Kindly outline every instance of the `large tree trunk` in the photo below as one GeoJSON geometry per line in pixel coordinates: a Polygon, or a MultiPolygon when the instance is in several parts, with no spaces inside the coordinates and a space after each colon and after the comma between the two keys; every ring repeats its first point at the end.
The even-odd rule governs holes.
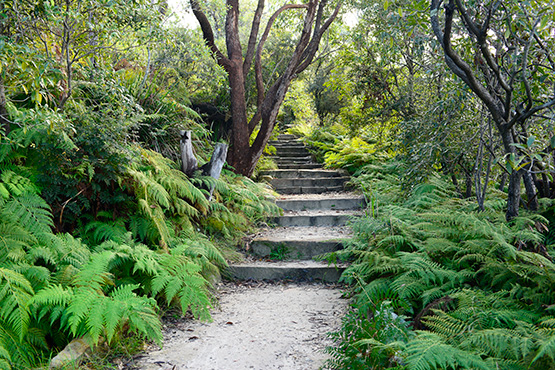
{"type": "Polygon", "coordinates": [[[520,197],[520,193],[521,171],[512,171],[509,178],[507,206],[506,218],[508,222],[518,216],[519,212],[520,197]]]}
{"type": "Polygon", "coordinates": [[[250,158],[250,133],[248,129],[248,124],[245,101],[245,90],[243,74],[241,65],[231,67],[228,72],[231,91],[231,111],[232,117],[231,148],[228,163],[239,173],[247,175],[248,165],[250,158]]]}
{"type": "Polygon", "coordinates": [[[294,78],[311,64],[317,51],[321,38],[339,13],[340,1],[328,19],[324,21],[324,13],[328,0],[310,0],[305,4],[287,4],[278,9],[269,19],[263,34],[258,37],[265,0],[258,0],[245,53],[243,52],[239,37],[239,0],[226,0],[227,12],[225,31],[226,35],[227,56],[220,51],[215,42],[212,27],[197,0],[190,0],[193,12],[201,27],[204,39],[219,63],[228,73],[231,98],[232,130],[231,137],[231,145],[228,162],[234,169],[236,173],[251,176],[275,126],[278,112],[290,84],[294,78]],[[288,62],[285,71],[267,91],[263,79],[261,57],[264,46],[274,22],[281,13],[293,9],[302,9],[306,10],[303,28],[296,47],[288,62]],[[257,106],[253,117],[249,120],[247,116],[247,110],[245,81],[254,60],[257,94],[257,106]],[[260,128],[251,147],[249,138],[259,124],[260,128]]]}

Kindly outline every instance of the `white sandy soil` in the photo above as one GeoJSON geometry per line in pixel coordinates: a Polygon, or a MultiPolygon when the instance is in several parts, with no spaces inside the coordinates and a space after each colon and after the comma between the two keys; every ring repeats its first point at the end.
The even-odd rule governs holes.
{"type": "Polygon", "coordinates": [[[238,284],[227,283],[220,286],[220,307],[212,312],[213,323],[204,323],[184,320],[178,325],[166,331],[163,349],[156,348],[136,359],[133,368],[144,370],[178,370],[185,369],[208,370],[243,370],[247,369],[264,370],[276,369],[293,370],[315,370],[321,367],[327,357],[324,349],[332,344],[327,337],[327,333],[339,329],[341,320],[347,307],[347,301],[341,297],[341,291],[336,287],[317,284],[302,284],[292,283],[275,285],[250,283],[238,284]]]}

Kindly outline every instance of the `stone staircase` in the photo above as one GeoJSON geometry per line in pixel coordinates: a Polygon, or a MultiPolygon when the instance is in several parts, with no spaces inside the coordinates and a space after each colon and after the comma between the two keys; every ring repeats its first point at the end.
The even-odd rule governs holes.
{"type": "Polygon", "coordinates": [[[333,282],[337,282],[345,266],[330,266],[325,262],[314,260],[316,256],[341,249],[343,241],[350,236],[350,231],[346,224],[351,217],[359,212],[364,203],[363,197],[345,191],[345,184],[349,177],[342,171],[324,170],[320,164],[314,162],[312,157],[302,142],[292,135],[280,135],[276,141],[269,143],[276,148],[275,160],[278,164],[278,170],[266,171],[263,175],[271,178],[271,184],[281,196],[275,203],[284,210],[283,215],[274,219],[276,227],[262,232],[248,246],[253,261],[230,266],[231,275],[236,279],[271,280],[285,279],[333,282]]]}

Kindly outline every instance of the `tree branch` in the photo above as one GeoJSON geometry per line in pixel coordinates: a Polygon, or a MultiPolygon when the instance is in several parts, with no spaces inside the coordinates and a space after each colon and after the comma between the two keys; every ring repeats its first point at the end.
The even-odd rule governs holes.
{"type": "MultiPolygon", "coordinates": [[[[464,4],[462,4],[461,0],[455,0],[457,9],[459,10],[459,13],[464,23],[467,27],[468,30],[473,34],[480,40],[480,38],[484,39],[484,35],[480,32],[480,30],[470,17],[464,6],[464,4]]],[[[452,4],[452,1],[450,1],[450,4],[452,4]]]]}
{"type": "Polygon", "coordinates": [[[317,18],[313,37],[309,45],[304,52],[301,60],[303,61],[297,68],[296,73],[299,73],[305,70],[313,61],[315,55],[318,49],[320,41],[323,35],[338,15],[341,7],[341,2],[338,3],[332,14],[326,21],[322,27],[320,27],[321,18],[323,15],[323,9],[327,1],[323,1],[320,5],[317,18]]]}
{"type": "MultiPolygon", "coordinates": [[[[443,50],[444,48],[444,35],[442,30],[439,24],[439,20],[438,15],[440,6],[443,2],[443,0],[431,0],[431,23],[433,31],[443,50]]],[[[470,83],[464,72],[462,71],[446,53],[444,53],[446,63],[453,73],[463,80],[468,86],[470,83]]]]}
{"type": "Polygon", "coordinates": [[[201,27],[203,33],[203,37],[207,45],[216,57],[219,64],[225,68],[228,68],[230,61],[223,54],[215,44],[214,35],[212,28],[208,19],[204,13],[203,13],[197,0],[190,0],[191,8],[201,27]]]}
{"type": "Polygon", "coordinates": [[[469,87],[487,106],[495,122],[499,125],[505,123],[503,107],[498,105],[495,98],[487,90],[476,78],[470,66],[452,49],[451,42],[451,35],[453,24],[453,19],[455,7],[453,0],[449,0],[449,4],[445,4],[445,18],[444,33],[442,34],[438,23],[439,0],[432,0],[432,15],[431,20],[434,31],[443,48],[446,57],[446,61],[451,70],[465,82],[469,87]],[[452,68],[453,64],[457,68],[452,68]]]}
{"type": "Polygon", "coordinates": [[[262,73],[262,69],[261,56],[264,45],[268,37],[271,28],[277,17],[283,12],[289,9],[308,9],[308,5],[304,4],[289,4],[283,6],[274,13],[270,18],[267,24],[264,32],[258,44],[255,61],[255,76],[257,92],[257,106],[260,107],[264,98],[264,85],[262,73]]]}
{"type": "Polygon", "coordinates": [[[252,25],[251,32],[249,38],[247,49],[243,65],[243,73],[245,79],[252,64],[252,62],[256,48],[256,42],[259,30],[260,23],[264,6],[264,0],[259,0],[257,8],[254,15],[252,25]]]}
{"type": "Polygon", "coordinates": [[[520,115],[516,116],[510,121],[505,125],[508,129],[512,128],[515,124],[519,122],[523,122],[538,112],[544,109],[551,108],[549,107],[555,106],[555,98],[553,98],[553,99],[541,105],[535,107],[531,109],[520,115]]]}
{"type": "MultiPolygon", "coordinates": [[[[526,43],[523,55],[522,62],[522,80],[524,84],[527,98],[528,102],[526,110],[530,110],[533,104],[533,101],[530,84],[527,77],[527,67],[529,52],[532,43],[534,39],[533,37],[530,37],[526,43]]],[[[531,33],[532,35],[536,33],[535,30],[541,19],[539,16],[534,23],[532,27],[531,33]]]]}
{"type": "Polygon", "coordinates": [[[229,60],[234,64],[243,62],[242,48],[239,36],[239,0],[226,0],[227,8],[226,23],[225,27],[226,31],[226,38],[227,52],[229,60]]]}

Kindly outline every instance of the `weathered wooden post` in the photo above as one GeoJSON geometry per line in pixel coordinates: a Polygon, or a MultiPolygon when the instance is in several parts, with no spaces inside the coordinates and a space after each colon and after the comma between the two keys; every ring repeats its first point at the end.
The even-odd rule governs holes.
{"type": "MultiPolygon", "coordinates": [[[[217,143],[214,149],[214,151],[209,162],[202,167],[203,173],[204,175],[213,177],[215,179],[219,178],[224,165],[226,160],[228,148],[227,144],[221,143],[217,143]]],[[[214,188],[214,185],[211,185],[209,189],[210,193],[208,200],[211,200],[214,188]]]]}
{"type": "Polygon", "coordinates": [[[180,144],[182,164],[182,171],[188,176],[193,176],[195,170],[197,170],[198,163],[193,151],[192,140],[192,132],[190,131],[181,130],[180,133],[181,137],[180,144]]]}
{"type": "MultiPolygon", "coordinates": [[[[190,177],[194,176],[194,172],[198,169],[198,162],[193,151],[191,131],[182,130],[180,133],[181,137],[180,144],[182,164],[182,170],[186,175],[190,177]]],[[[227,157],[228,148],[227,144],[221,143],[217,143],[215,147],[210,161],[201,167],[202,174],[217,179],[219,178],[227,157]]],[[[211,185],[209,191],[209,195],[208,199],[211,200],[214,188],[214,185],[211,185]]]]}

